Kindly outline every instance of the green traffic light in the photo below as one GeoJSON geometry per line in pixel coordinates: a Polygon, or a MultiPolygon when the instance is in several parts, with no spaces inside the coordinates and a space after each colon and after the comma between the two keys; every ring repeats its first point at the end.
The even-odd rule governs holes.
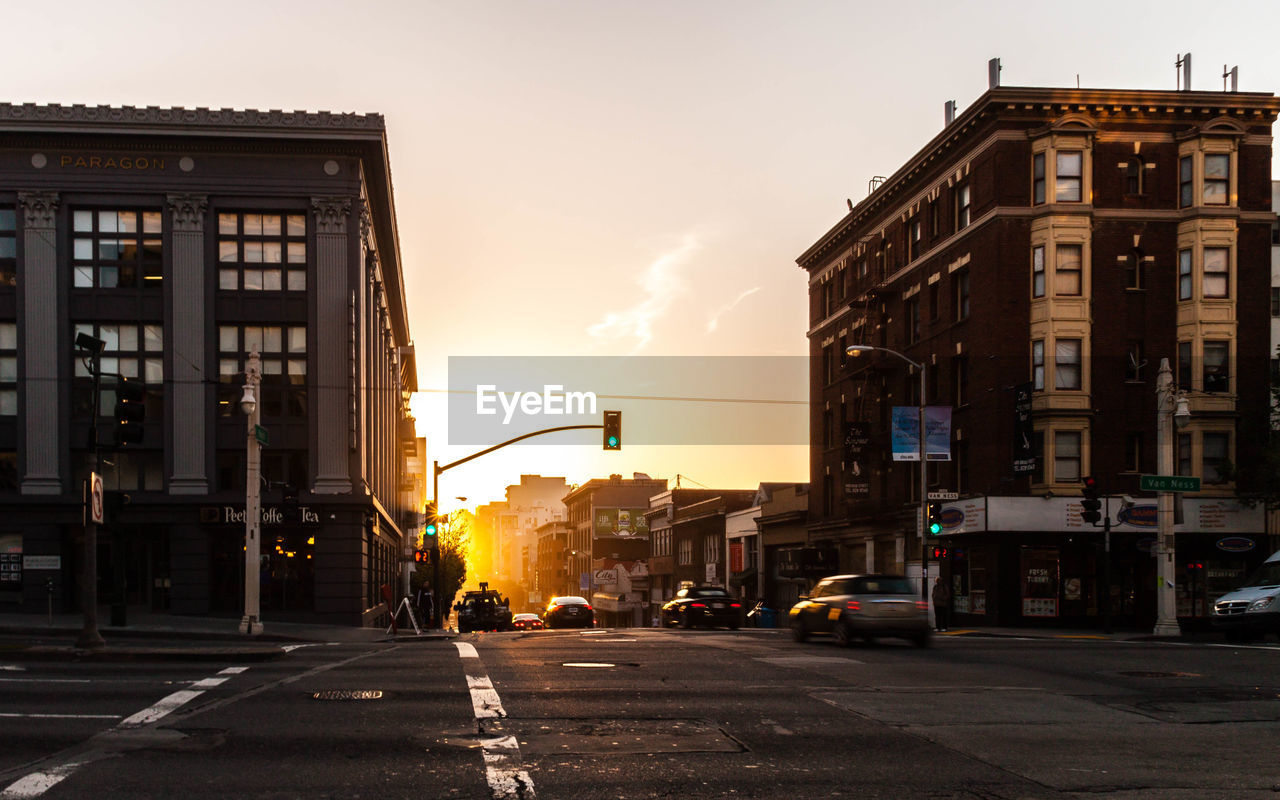
{"type": "Polygon", "coordinates": [[[937,522],[933,522],[930,526],[930,533],[936,535],[941,532],[942,526],[937,522]]]}
{"type": "Polygon", "coordinates": [[[616,447],[618,443],[618,438],[615,436],[609,436],[608,442],[610,447],[616,447]]]}
{"type": "Polygon", "coordinates": [[[435,524],[427,524],[424,531],[426,535],[430,537],[436,535],[437,529],[435,524]]]}

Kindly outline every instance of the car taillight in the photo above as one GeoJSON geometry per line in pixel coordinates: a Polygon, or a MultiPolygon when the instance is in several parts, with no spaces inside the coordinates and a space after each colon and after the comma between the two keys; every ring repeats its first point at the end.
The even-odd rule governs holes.
{"type": "Polygon", "coordinates": [[[689,605],[693,608],[705,608],[705,604],[696,602],[689,605]]]}
{"type": "Polygon", "coordinates": [[[846,603],[847,610],[854,611],[860,611],[860,602],[856,600],[851,600],[846,603]]]}
{"type": "Polygon", "coordinates": [[[588,605],[590,604],[585,604],[584,606],[586,610],[591,611],[593,610],[592,606],[588,605]]]}
{"type": "Polygon", "coordinates": [[[923,611],[928,611],[928,601],[918,600],[915,603],[917,609],[923,611]]]}
{"type": "Polygon", "coordinates": [[[731,608],[741,608],[741,604],[739,603],[731,603],[731,608]]]}

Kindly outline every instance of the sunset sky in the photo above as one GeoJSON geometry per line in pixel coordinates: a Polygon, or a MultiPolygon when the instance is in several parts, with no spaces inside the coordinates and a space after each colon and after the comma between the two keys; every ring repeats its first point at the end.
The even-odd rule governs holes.
{"type": "MultiPolygon", "coordinates": [[[[940,130],[946,100],[965,108],[987,89],[987,61],[1002,58],[1004,85],[1176,89],[1176,55],[1193,52],[1195,90],[1222,90],[1222,66],[1239,66],[1241,91],[1280,91],[1279,13],[1275,0],[1209,5],[1199,2],[1080,2],[1067,6],[1018,0],[968,3],[762,2],[755,0],[555,0],[339,3],[335,2],[65,2],[4,4],[9,40],[0,53],[8,102],[327,110],[386,116],[409,311],[422,391],[413,406],[432,458],[447,464],[482,447],[445,444],[449,356],[804,356],[807,289],[794,259],[866,196],[870,178],[890,174],[940,130]]],[[[440,481],[444,507],[493,501],[523,473],[564,476],[571,482],[636,471],[710,487],[751,488],[761,481],[808,481],[805,446],[625,445],[621,453],[602,452],[598,431],[559,434],[553,446],[517,446],[446,473],[440,481]]],[[[776,414],[805,416],[806,384],[798,379],[762,381],[755,398],[777,401],[776,414]]],[[[623,433],[680,414],[686,402],[665,400],[628,404],[623,433]]],[[[724,414],[737,415],[746,404],[725,403],[724,414]]]]}

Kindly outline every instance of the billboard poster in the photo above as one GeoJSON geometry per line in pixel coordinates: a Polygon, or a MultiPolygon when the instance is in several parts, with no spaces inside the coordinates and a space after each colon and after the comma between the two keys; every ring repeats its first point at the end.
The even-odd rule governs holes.
{"type": "MultiPolygon", "coordinates": [[[[894,461],[919,461],[919,407],[894,406],[892,410],[891,425],[892,456],[894,461]]],[[[950,441],[951,437],[951,406],[930,406],[924,408],[926,459],[932,461],[951,461],[950,441]]]]}
{"type": "Polygon", "coordinates": [[[631,537],[636,536],[647,536],[649,532],[646,520],[644,516],[645,509],[594,508],[594,535],[598,537],[605,536],[631,537]]]}
{"type": "Polygon", "coordinates": [[[846,422],[844,433],[844,455],[846,475],[845,494],[849,497],[867,497],[870,492],[870,474],[867,467],[865,450],[870,440],[867,422],[846,422]]]}
{"type": "Polygon", "coordinates": [[[1015,386],[1015,417],[1012,467],[1015,474],[1030,473],[1035,472],[1035,459],[1033,445],[1033,427],[1031,419],[1033,383],[1028,382],[1015,386]]]}

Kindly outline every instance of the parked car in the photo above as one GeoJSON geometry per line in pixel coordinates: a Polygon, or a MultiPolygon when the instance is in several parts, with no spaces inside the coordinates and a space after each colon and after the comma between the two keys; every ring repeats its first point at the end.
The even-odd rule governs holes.
{"type": "Polygon", "coordinates": [[[595,618],[593,609],[586,599],[576,596],[563,596],[552,598],[543,614],[543,619],[548,629],[574,627],[589,628],[594,626],[595,618]]]}
{"type": "Polygon", "coordinates": [[[511,630],[512,624],[512,616],[508,602],[496,591],[487,589],[487,583],[481,583],[480,591],[467,591],[462,600],[455,604],[454,608],[458,613],[457,623],[459,632],[511,630]]]}
{"type": "Polygon", "coordinates": [[[927,602],[921,599],[909,578],[895,575],[869,574],[865,575],[838,575],[823,579],[789,611],[789,623],[795,640],[802,643],[812,634],[831,634],[842,644],[847,645],[860,638],[869,642],[880,637],[905,637],[922,648],[930,643],[931,633],[927,602]]]}
{"type": "Polygon", "coordinates": [[[663,628],[678,624],[681,628],[725,626],[735,630],[742,624],[743,612],[742,605],[723,588],[715,586],[697,586],[680,589],[675,596],[660,608],[660,621],[663,628]]]}
{"type": "Polygon", "coordinates": [[[537,614],[531,613],[520,613],[514,615],[512,622],[514,628],[518,630],[540,630],[544,628],[544,622],[537,614]]]}
{"type": "Polygon", "coordinates": [[[1214,604],[1211,620],[1215,628],[1224,632],[1229,641],[1245,642],[1268,633],[1280,635],[1280,550],[1268,557],[1245,581],[1239,588],[1218,598],[1214,604]]]}

